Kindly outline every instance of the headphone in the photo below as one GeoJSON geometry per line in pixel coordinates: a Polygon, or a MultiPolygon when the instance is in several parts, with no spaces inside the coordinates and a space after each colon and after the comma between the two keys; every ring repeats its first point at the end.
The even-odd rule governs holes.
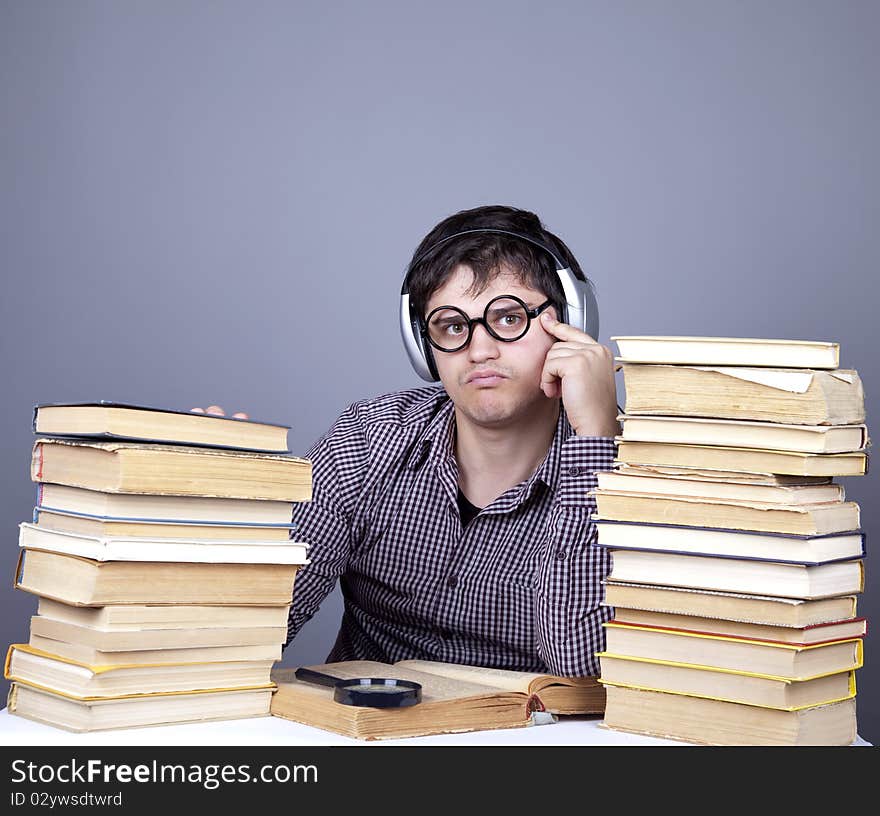
{"type": "Polygon", "coordinates": [[[401,290],[400,313],[400,327],[402,339],[411,364],[420,377],[429,382],[437,382],[439,378],[432,350],[426,340],[423,317],[411,306],[407,283],[411,273],[425,257],[443,243],[460,236],[473,233],[493,233],[510,235],[545,251],[552,257],[565,297],[559,320],[580,329],[598,341],[599,327],[598,307],[592,282],[587,278],[577,275],[562,261],[557,252],[545,243],[527,235],[503,229],[479,228],[457,232],[437,241],[413,260],[407,268],[401,290]]]}

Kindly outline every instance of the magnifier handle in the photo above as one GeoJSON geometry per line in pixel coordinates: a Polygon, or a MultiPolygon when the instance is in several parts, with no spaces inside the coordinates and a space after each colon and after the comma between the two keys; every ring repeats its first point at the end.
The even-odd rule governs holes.
{"type": "Polygon", "coordinates": [[[300,680],[334,688],[343,678],[336,677],[318,672],[307,668],[301,667],[295,670],[295,677],[300,680]]]}

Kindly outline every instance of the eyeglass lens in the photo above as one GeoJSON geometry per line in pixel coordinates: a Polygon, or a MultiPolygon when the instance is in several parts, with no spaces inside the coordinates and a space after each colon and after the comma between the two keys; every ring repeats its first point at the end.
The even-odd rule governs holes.
{"type": "Polygon", "coordinates": [[[464,347],[468,343],[474,324],[482,322],[486,329],[497,339],[505,341],[517,340],[525,334],[529,328],[530,318],[525,304],[513,297],[502,296],[487,303],[483,317],[471,319],[460,309],[453,307],[438,307],[428,317],[428,333],[432,343],[443,350],[454,351],[464,347]]]}

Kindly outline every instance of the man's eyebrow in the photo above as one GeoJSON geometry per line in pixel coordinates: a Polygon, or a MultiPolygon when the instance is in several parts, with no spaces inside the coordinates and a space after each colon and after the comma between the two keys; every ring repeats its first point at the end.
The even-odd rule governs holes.
{"type": "Polygon", "coordinates": [[[496,306],[489,310],[490,313],[503,313],[507,312],[520,310],[522,307],[518,304],[513,303],[503,306],[496,306]]]}
{"type": "Polygon", "coordinates": [[[450,307],[450,313],[440,313],[432,318],[432,322],[445,323],[462,322],[465,318],[464,313],[456,312],[452,312],[450,307]]]}

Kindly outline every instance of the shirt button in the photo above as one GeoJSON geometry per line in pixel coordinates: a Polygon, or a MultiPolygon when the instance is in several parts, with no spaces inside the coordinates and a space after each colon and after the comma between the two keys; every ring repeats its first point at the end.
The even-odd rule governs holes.
{"type": "Polygon", "coordinates": [[[568,469],[568,475],[573,476],[578,476],[581,472],[581,468],[577,466],[573,466],[568,469]]]}
{"type": "Polygon", "coordinates": [[[565,559],[567,554],[565,548],[561,548],[556,551],[556,557],[561,560],[565,559]]]}
{"type": "Polygon", "coordinates": [[[455,588],[458,583],[458,579],[455,575],[451,575],[447,577],[446,583],[449,588],[455,588]]]}

